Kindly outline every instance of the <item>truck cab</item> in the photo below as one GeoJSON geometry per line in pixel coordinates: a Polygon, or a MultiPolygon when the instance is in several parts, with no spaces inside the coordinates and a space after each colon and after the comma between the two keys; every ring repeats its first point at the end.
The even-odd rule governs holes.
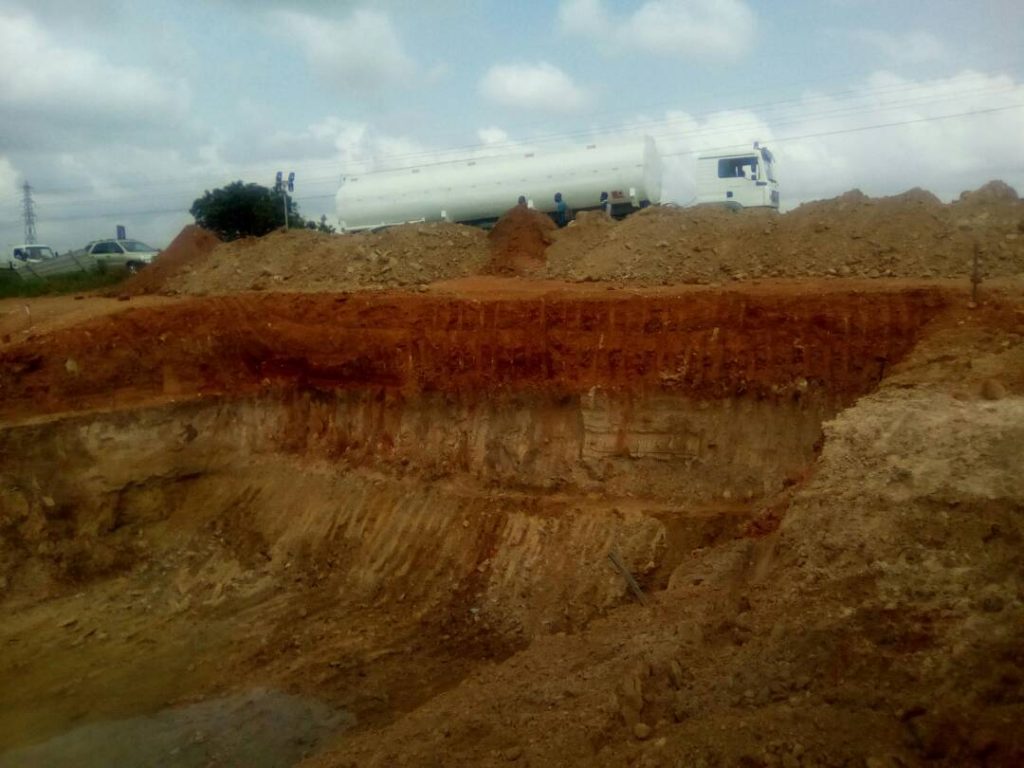
{"type": "Polygon", "coordinates": [[[14,270],[21,269],[28,265],[38,264],[55,259],[55,252],[47,245],[33,243],[29,244],[14,245],[9,250],[3,266],[14,270]]]}
{"type": "Polygon", "coordinates": [[[697,179],[697,204],[718,204],[733,208],[779,208],[779,192],[775,172],[775,159],[769,149],[754,142],[753,149],[747,150],[709,153],[698,158],[697,179]]]}

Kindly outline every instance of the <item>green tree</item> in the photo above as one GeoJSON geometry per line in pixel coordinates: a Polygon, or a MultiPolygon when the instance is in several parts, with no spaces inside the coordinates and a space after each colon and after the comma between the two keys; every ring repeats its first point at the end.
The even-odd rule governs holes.
{"type": "Polygon", "coordinates": [[[320,219],[319,224],[315,226],[318,231],[330,234],[335,234],[336,230],[334,226],[328,224],[326,215],[322,215],[320,219]]]}
{"type": "Polygon", "coordinates": [[[305,226],[308,230],[331,234],[335,234],[337,229],[333,226],[328,224],[326,215],[322,215],[319,222],[308,220],[305,222],[305,226]]]}
{"type": "MultiPolygon", "coordinates": [[[[253,183],[245,184],[240,180],[212,191],[207,190],[202,197],[195,200],[190,211],[197,224],[214,232],[224,240],[232,240],[248,236],[262,236],[285,225],[283,191],[269,188],[253,183]]],[[[289,226],[293,228],[303,228],[305,224],[293,199],[288,196],[289,226]]]]}

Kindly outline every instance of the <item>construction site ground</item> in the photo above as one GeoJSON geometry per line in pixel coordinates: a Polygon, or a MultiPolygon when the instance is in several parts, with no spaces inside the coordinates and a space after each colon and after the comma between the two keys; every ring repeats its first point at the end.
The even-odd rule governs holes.
{"type": "Polygon", "coordinates": [[[1024,762],[1024,369],[1024,204],[997,182],[947,206],[919,191],[880,201],[852,193],[779,216],[658,208],[618,223],[588,216],[560,231],[521,208],[490,234],[445,223],[350,236],[286,232],[228,244],[188,227],[155,265],[109,295],[0,301],[0,766],[229,766],[1014,766],[1024,762]]]}

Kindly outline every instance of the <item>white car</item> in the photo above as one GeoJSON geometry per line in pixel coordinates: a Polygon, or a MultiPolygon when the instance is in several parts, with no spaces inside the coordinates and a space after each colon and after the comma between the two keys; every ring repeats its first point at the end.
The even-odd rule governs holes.
{"type": "Polygon", "coordinates": [[[85,249],[85,253],[95,258],[97,263],[104,263],[109,266],[124,267],[130,272],[134,272],[151,263],[158,254],[159,250],[139,241],[127,239],[104,239],[89,243],[85,249]]]}

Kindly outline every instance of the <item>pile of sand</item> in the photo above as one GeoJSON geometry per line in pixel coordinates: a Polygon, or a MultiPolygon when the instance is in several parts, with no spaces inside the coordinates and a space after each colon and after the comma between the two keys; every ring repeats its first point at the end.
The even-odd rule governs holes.
{"type": "Polygon", "coordinates": [[[295,229],[218,245],[213,235],[189,226],[152,268],[128,283],[129,291],[199,294],[263,290],[309,292],[414,286],[481,273],[516,274],[573,281],[613,281],[643,284],[712,283],[764,278],[845,277],[949,278],[969,275],[976,245],[980,250],[983,277],[999,277],[1024,274],[1024,203],[1006,183],[994,181],[948,205],[917,187],[893,197],[871,198],[856,189],[832,199],[807,203],[788,213],[752,209],[733,212],[722,208],[653,206],[616,223],[600,213],[582,212],[570,226],[558,231],[547,216],[528,209],[512,208],[489,235],[476,228],[446,223],[404,225],[373,233],[337,235],[295,229]]]}
{"type": "Polygon", "coordinates": [[[560,233],[547,253],[549,277],[573,280],[616,280],[645,283],[707,283],[768,277],[956,277],[968,275],[976,242],[981,248],[983,271],[988,277],[1024,274],[1024,205],[1013,190],[1001,182],[992,182],[946,206],[930,193],[918,188],[889,198],[869,198],[857,189],[830,200],[811,202],[783,215],[754,210],[732,211],[707,207],[694,208],[652,207],[614,224],[585,218],[560,233]]]}
{"type": "Polygon", "coordinates": [[[307,230],[276,231],[262,238],[247,238],[220,245],[206,257],[190,264],[163,284],[162,291],[187,294],[228,293],[253,290],[313,292],[420,285],[436,281],[480,273],[488,262],[486,234],[479,229],[448,223],[434,223],[396,227],[380,232],[345,235],[333,235],[307,230]]]}
{"type": "Polygon", "coordinates": [[[138,295],[158,293],[171,281],[180,274],[201,264],[205,259],[222,241],[212,232],[196,225],[187,225],[166,249],[160,253],[150,266],[138,273],[124,283],[122,292],[131,295],[138,295]]]}
{"type": "Polygon", "coordinates": [[[494,274],[519,275],[535,273],[543,268],[546,262],[545,253],[557,228],[550,216],[519,204],[505,213],[488,235],[491,259],[488,271],[494,274]]]}

